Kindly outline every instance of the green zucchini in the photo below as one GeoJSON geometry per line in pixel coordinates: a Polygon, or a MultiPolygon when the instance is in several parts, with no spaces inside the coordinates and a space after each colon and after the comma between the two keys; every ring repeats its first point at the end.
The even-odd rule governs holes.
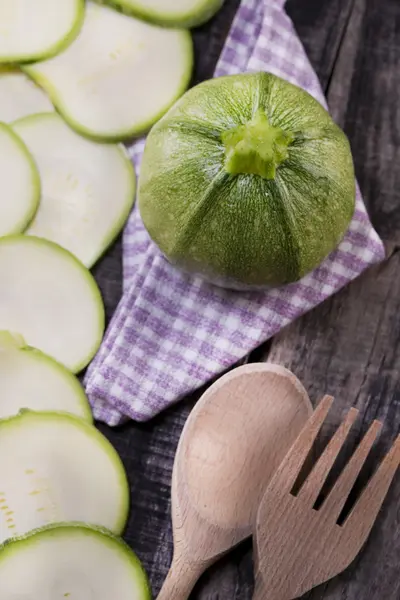
{"type": "Polygon", "coordinates": [[[345,135],[322,106],[305,91],[269,73],[252,73],[218,78],[203,83],[188,91],[153,128],[147,139],[141,170],[138,193],[140,212],[149,234],[172,263],[218,284],[234,288],[255,288],[281,285],[297,281],[316,267],[336,248],[347,230],[355,209],[355,177],[350,145],[345,135]]]}
{"type": "Polygon", "coordinates": [[[19,415],[0,421],[0,543],[7,539],[26,534],[30,530],[49,524],[66,521],[80,521],[102,526],[117,534],[121,534],[126,522],[129,505],[129,489],[123,465],[117,453],[105,437],[94,427],[80,418],[62,412],[39,412],[23,411],[19,415]]]}
{"type": "Polygon", "coordinates": [[[121,230],[131,210],[134,201],[135,187],[135,172],[123,145],[102,144],[83,138],[68,127],[57,113],[46,113],[27,117],[14,123],[13,128],[29,149],[38,167],[41,179],[42,189],[40,207],[25,233],[53,241],[70,251],[88,268],[92,267],[121,230]]]}
{"type": "Polygon", "coordinates": [[[0,296],[0,329],[20,333],[28,344],[51,356],[72,371],[77,372],[84,368],[95,354],[102,340],[105,319],[104,308],[100,292],[92,275],[73,255],[56,244],[33,236],[17,235],[0,238],[0,278],[2,289],[0,296]]]}
{"type": "Polygon", "coordinates": [[[0,0],[0,63],[16,63],[43,59],[53,55],[65,48],[72,41],[79,31],[82,24],[84,9],[84,0],[35,0],[0,0]]]}
{"type": "Polygon", "coordinates": [[[57,109],[70,126],[83,135],[99,140],[118,141],[137,135],[148,129],[157,119],[161,117],[186,88],[190,81],[193,59],[192,43],[190,33],[184,30],[162,28],[122,14],[107,7],[88,1],[86,5],[85,20],[79,36],[64,52],[49,60],[29,65],[23,68],[48,94],[57,109]]]}
{"type": "Polygon", "coordinates": [[[151,593],[148,579],[138,558],[123,541],[106,530],[77,523],[62,523],[36,530],[23,537],[10,541],[0,549],[0,597],[4,600],[22,599],[27,600],[67,599],[76,600],[151,600],[151,593]]]}
{"type": "Polygon", "coordinates": [[[38,411],[62,411],[71,413],[92,423],[92,415],[89,403],[82,386],[77,378],[63,366],[47,355],[34,348],[27,346],[22,336],[5,331],[0,331],[0,419],[18,414],[22,408],[38,411]]]}

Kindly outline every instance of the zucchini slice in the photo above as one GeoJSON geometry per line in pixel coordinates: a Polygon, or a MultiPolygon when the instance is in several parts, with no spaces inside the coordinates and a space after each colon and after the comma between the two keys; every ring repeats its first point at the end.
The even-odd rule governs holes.
{"type": "Polygon", "coordinates": [[[0,237],[11,234],[22,232],[27,226],[36,212],[40,198],[40,183],[39,174],[32,158],[25,145],[8,125],[0,123],[0,237]]]}
{"type": "Polygon", "coordinates": [[[105,437],[94,427],[81,419],[66,413],[23,411],[17,416],[0,421],[0,542],[26,533],[41,526],[64,521],[80,521],[102,526],[118,534],[124,529],[129,506],[129,490],[125,472],[118,454],[105,437]]]}
{"type": "Polygon", "coordinates": [[[0,0],[0,63],[15,63],[43,59],[53,55],[57,53],[71,42],[80,30],[82,23],[84,11],[84,0],[29,0],[0,0]]]}
{"type": "Polygon", "coordinates": [[[133,167],[122,145],[103,144],[83,138],[68,127],[60,116],[54,112],[30,116],[15,123],[13,128],[28,147],[38,167],[42,185],[42,190],[40,206],[26,233],[54,241],[71,252],[89,268],[93,265],[119,233],[128,217],[134,201],[135,187],[135,175],[133,167]]]}
{"type": "Polygon", "coordinates": [[[30,600],[46,599],[95,600],[151,600],[151,594],[148,580],[140,561],[130,548],[119,538],[112,535],[104,529],[91,527],[77,523],[71,524],[63,523],[36,530],[24,537],[11,541],[0,550],[0,597],[4,600],[19,599],[30,600]]]}
{"type": "Polygon", "coordinates": [[[190,33],[186,30],[162,28],[124,15],[105,6],[88,1],[82,30],[76,39],[64,52],[49,60],[28,65],[24,69],[49,95],[54,105],[70,126],[83,135],[105,141],[119,141],[141,133],[150,128],[184,92],[190,82],[193,60],[193,51],[190,33]]]}
{"type": "Polygon", "coordinates": [[[44,112],[49,112],[54,110],[53,106],[48,97],[27,75],[17,68],[7,67],[0,67],[0,121],[9,123],[29,115],[44,112]]]}
{"type": "Polygon", "coordinates": [[[104,330],[104,308],[100,292],[92,275],[73,255],[56,244],[33,236],[17,235],[0,238],[0,277],[2,293],[0,295],[0,330],[15,331],[22,335],[28,344],[51,356],[72,371],[77,372],[84,368],[95,354],[101,342],[104,330]]]}
{"type": "Polygon", "coordinates": [[[191,28],[202,24],[209,20],[222,7],[224,0],[97,0],[118,8],[127,14],[131,14],[162,26],[170,26],[191,28]]]}
{"type": "Polygon", "coordinates": [[[37,411],[62,411],[74,414],[92,423],[92,415],[89,403],[80,382],[74,375],[58,362],[34,348],[27,346],[22,336],[5,331],[0,331],[0,419],[18,414],[21,409],[29,409],[37,411]]]}

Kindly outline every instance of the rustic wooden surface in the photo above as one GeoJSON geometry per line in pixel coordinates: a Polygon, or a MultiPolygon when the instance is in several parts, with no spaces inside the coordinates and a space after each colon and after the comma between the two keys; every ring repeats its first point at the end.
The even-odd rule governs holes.
{"type": "MultiPolygon", "coordinates": [[[[385,419],[385,427],[373,459],[361,477],[363,482],[400,430],[400,385],[397,380],[400,369],[400,320],[397,313],[400,295],[400,105],[400,4],[398,0],[288,0],[287,8],[325,89],[333,115],[349,136],[354,154],[357,176],[374,224],[387,246],[389,258],[381,265],[372,269],[335,296],[292,325],[252,356],[249,360],[272,360],[289,367],[301,379],[314,402],[325,393],[336,395],[336,401],[322,437],[330,435],[349,406],[356,405],[362,415],[353,430],[343,460],[355,446],[373,418],[385,419]]],[[[129,474],[133,508],[125,537],[142,559],[150,577],[154,593],[158,593],[172,558],[172,540],[170,518],[170,486],[173,458],[181,430],[196,399],[192,397],[145,425],[132,424],[117,431],[100,426],[121,454],[129,474]]],[[[394,483],[366,547],[347,571],[304,597],[314,600],[400,600],[400,537],[398,500],[400,493],[400,475],[394,483]]],[[[193,598],[204,600],[246,600],[251,598],[253,586],[251,543],[245,542],[208,571],[195,590],[193,598]]],[[[226,0],[225,7],[215,20],[196,33],[197,63],[196,80],[210,76],[239,0],[226,0]]],[[[99,265],[96,274],[106,298],[108,317],[112,314],[120,294],[120,250],[118,243],[99,265]]]]}

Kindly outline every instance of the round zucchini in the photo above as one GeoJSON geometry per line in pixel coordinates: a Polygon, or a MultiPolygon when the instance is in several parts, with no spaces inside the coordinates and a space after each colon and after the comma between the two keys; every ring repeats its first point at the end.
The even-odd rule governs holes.
{"type": "Polygon", "coordinates": [[[172,263],[216,283],[233,288],[255,288],[281,285],[296,281],[319,265],[338,244],[349,226],[355,207],[355,176],[350,145],[344,133],[334,122],[327,111],[307,92],[269,73],[253,73],[217,78],[203,83],[188,91],[154,127],[148,136],[141,167],[138,194],[140,212],[149,234],[172,263]]]}

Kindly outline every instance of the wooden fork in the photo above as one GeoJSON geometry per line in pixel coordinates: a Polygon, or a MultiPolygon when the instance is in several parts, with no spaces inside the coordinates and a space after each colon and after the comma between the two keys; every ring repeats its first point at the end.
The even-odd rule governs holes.
{"type": "Polygon", "coordinates": [[[326,395],[320,403],[279,467],[264,494],[257,515],[255,538],[255,592],[252,600],[292,600],[343,571],[354,559],[368,537],[400,462],[400,435],[371,479],[343,524],[338,525],[337,521],[341,512],[381,427],[381,422],[374,421],[320,508],[315,510],[314,505],[334,463],[358,414],[358,410],[352,407],[295,497],[292,490],[307,456],[330,409],[333,398],[326,395]]]}

